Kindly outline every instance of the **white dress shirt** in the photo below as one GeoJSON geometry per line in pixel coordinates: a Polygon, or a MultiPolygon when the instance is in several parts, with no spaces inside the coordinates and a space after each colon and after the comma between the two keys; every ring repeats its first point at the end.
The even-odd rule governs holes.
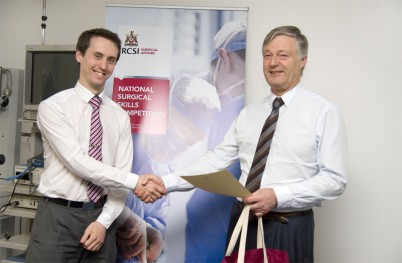
{"type": "MultiPolygon", "coordinates": [[[[340,112],[336,106],[322,97],[303,88],[301,84],[298,85],[283,95],[284,105],[280,108],[279,117],[267,162],[261,181],[261,188],[273,188],[277,197],[277,206],[274,210],[283,212],[309,209],[314,206],[319,206],[321,201],[334,198],[342,193],[346,187],[347,163],[347,147],[346,136],[343,122],[340,112]]],[[[225,168],[239,157],[242,173],[239,180],[244,186],[247,179],[263,124],[272,110],[272,103],[275,98],[273,93],[261,101],[245,107],[234,122],[225,137],[223,142],[214,149],[186,168],[164,177],[163,180],[168,191],[177,191],[190,189],[192,185],[181,179],[179,175],[194,175],[215,172],[225,168]]]]}
{"type": "Polygon", "coordinates": [[[62,91],[56,94],[40,103],[38,112],[37,123],[42,135],[44,150],[45,168],[40,180],[38,191],[44,196],[55,198],[61,198],[73,201],[90,202],[87,193],[88,180],[104,187],[104,194],[108,195],[107,201],[97,221],[108,228],[121,212],[130,189],[134,189],[138,180],[138,176],[130,173],[133,155],[133,148],[129,118],[126,112],[101,92],[102,102],[100,109],[100,116],[103,129],[103,138],[102,151],[103,161],[100,162],[88,156],[92,107],[89,102],[94,95],[78,82],[74,88],[62,91]]]}

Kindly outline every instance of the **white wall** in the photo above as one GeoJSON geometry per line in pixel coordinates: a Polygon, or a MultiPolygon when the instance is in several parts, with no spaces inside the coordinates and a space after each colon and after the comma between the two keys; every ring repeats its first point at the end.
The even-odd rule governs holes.
{"type": "MultiPolygon", "coordinates": [[[[247,103],[267,94],[268,88],[262,75],[261,42],[269,30],[278,25],[291,24],[299,26],[310,40],[309,60],[303,81],[307,87],[333,100],[341,107],[347,127],[350,155],[350,166],[349,183],[345,194],[338,199],[324,203],[322,208],[316,208],[316,262],[402,262],[402,195],[400,189],[402,182],[402,125],[401,121],[402,75],[402,0],[339,0],[335,1],[291,0],[208,0],[166,1],[141,0],[137,1],[95,0],[47,0],[46,44],[75,44],[77,37],[84,29],[104,26],[105,3],[124,3],[150,5],[207,6],[226,7],[249,7],[249,22],[247,60],[247,103]]],[[[41,44],[41,30],[42,0],[0,0],[0,66],[11,68],[24,68],[24,54],[25,44],[41,44]]]]}

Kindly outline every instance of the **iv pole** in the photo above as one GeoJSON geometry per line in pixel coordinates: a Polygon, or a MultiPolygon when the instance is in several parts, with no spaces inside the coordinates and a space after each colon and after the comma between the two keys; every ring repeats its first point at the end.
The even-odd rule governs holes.
{"type": "Polygon", "coordinates": [[[42,45],[46,44],[45,43],[45,36],[46,22],[47,18],[46,13],[46,0],[43,0],[43,10],[42,15],[41,19],[42,17],[42,22],[41,26],[42,30],[42,45]]]}

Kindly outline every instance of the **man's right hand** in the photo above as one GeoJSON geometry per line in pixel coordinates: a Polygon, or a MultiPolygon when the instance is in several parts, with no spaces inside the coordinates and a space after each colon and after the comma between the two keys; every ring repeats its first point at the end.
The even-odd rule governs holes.
{"type": "Polygon", "coordinates": [[[158,176],[150,174],[144,174],[146,175],[141,175],[138,180],[137,184],[133,192],[139,199],[147,203],[154,202],[159,199],[163,196],[167,194],[164,184],[161,178],[158,176]]]}

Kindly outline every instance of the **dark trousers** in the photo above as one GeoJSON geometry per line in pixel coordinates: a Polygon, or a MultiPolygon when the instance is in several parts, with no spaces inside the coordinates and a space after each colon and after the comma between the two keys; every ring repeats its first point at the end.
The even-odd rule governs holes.
{"type": "Polygon", "coordinates": [[[69,262],[74,263],[102,262],[106,263],[115,262],[117,253],[116,248],[115,237],[116,227],[114,222],[107,231],[104,243],[99,251],[93,252],[84,249],[80,241],[83,234],[88,225],[96,220],[103,208],[85,210],[80,208],[72,208],[59,205],[49,202],[42,198],[39,203],[38,208],[31,233],[31,239],[26,254],[26,263],[65,263],[69,262]]]}
{"type": "MultiPolygon", "coordinates": [[[[314,244],[314,217],[312,209],[311,212],[296,216],[288,217],[288,223],[278,222],[280,221],[263,220],[265,244],[267,248],[273,248],[288,251],[290,262],[301,263],[314,262],[313,248],[314,244]]],[[[258,223],[257,218],[254,216],[249,223],[246,244],[246,249],[255,249],[256,247],[258,223]]],[[[238,220],[242,210],[242,207],[238,205],[237,200],[232,208],[230,221],[228,229],[226,247],[229,245],[230,238],[238,220]]],[[[236,252],[238,249],[239,241],[238,239],[235,249],[236,252]]]]}

